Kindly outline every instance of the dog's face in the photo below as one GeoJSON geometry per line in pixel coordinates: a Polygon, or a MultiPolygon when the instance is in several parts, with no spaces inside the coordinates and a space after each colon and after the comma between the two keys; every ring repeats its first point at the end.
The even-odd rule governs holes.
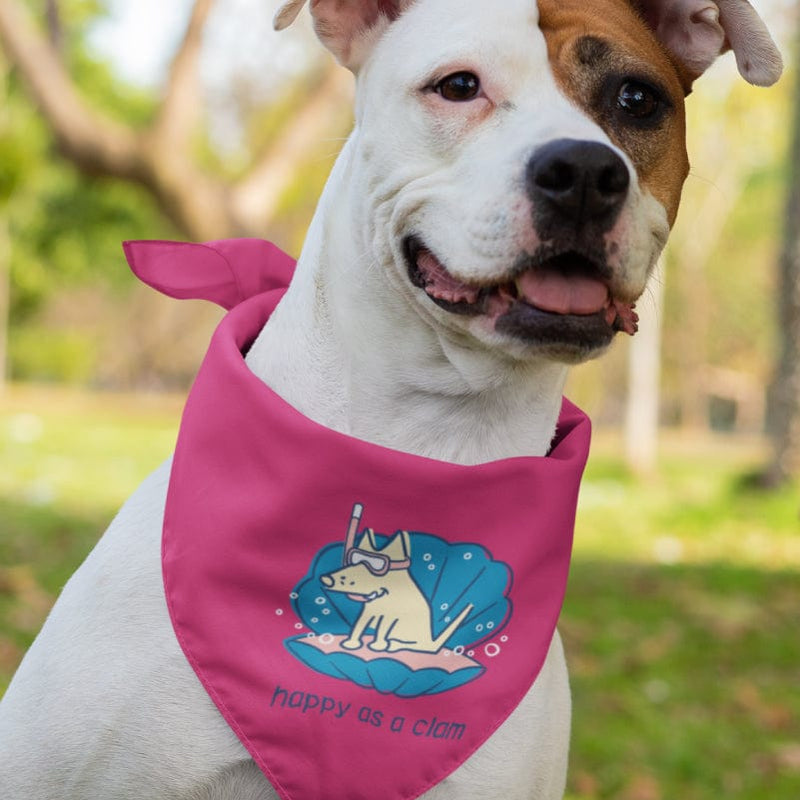
{"type": "Polygon", "coordinates": [[[367,530],[359,542],[359,546],[345,553],[347,565],[338,570],[321,577],[322,585],[329,591],[344,593],[358,602],[371,602],[392,592],[393,588],[397,587],[398,581],[403,585],[402,578],[407,572],[410,565],[410,546],[408,532],[399,532],[382,547],[378,546],[374,534],[371,530],[367,530]]]}
{"type": "MultiPolygon", "coordinates": [[[[607,347],[617,331],[635,332],[637,319],[633,308],[668,237],[689,167],[685,148],[684,99],[698,66],[668,50],[674,25],[661,19],[660,0],[576,0],[499,0],[471,3],[460,0],[418,0],[412,3],[317,0],[312,4],[321,38],[358,73],[356,120],[350,179],[358,189],[359,240],[370,252],[370,261],[381,265],[395,290],[431,325],[444,332],[515,358],[545,357],[570,363],[594,356],[607,347]]],[[[689,14],[707,14],[714,2],[679,0],[689,14]]],[[[717,22],[721,39],[692,49],[720,51],[726,36],[717,22]]]]}
{"type": "Polygon", "coordinates": [[[467,334],[495,349],[547,355],[574,362],[606,348],[617,329],[634,329],[630,304],[637,299],[666,240],[688,166],[684,145],[683,89],[674,67],[627,4],[608,0],[605,15],[569,14],[570,2],[542,0],[538,8],[528,0],[473,4],[465,14],[463,0],[439,0],[415,4],[391,26],[375,47],[359,78],[360,185],[367,187],[364,219],[373,221],[372,238],[394,272],[396,285],[433,324],[467,334]],[[606,15],[613,10],[618,24],[614,27],[606,15]],[[647,44],[656,58],[648,60],[647,44]]]}

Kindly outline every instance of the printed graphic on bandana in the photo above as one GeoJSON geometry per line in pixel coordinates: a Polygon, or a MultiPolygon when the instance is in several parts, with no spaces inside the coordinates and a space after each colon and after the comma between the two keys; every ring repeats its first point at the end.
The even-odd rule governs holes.
{"type": "Polygon", "coordinates": [[[511,569],[478,544],[448,542],[432,534],[399,530],[389,537],[367,528],[357,533],[364,508],[356,502],[344,543],[333,543],[318,551],[306,576],[299,582],[291,596],[295,613],[312,632],[287,639],[284,644],[294,656],[315,671],[385,693],[405,697],[416,697],[449,691],[479,678],[487,668],[478,658],[488,661],[501,654],[501,632],[511,616],[510,592],[513,578],[511,569]]]}

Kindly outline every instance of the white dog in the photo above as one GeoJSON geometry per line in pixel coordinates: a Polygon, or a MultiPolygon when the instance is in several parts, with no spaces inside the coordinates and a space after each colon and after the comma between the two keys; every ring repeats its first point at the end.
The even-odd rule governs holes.
{"type": "MultiPolygon", "coordinates": [[[[310,7],[320,40],[357,76],[356,125],[333,170],[318,207],[291,287],[248,355],[249,368],[299,411],[327,427],[398,450],[466,465],[549,451],[560,407],[567,365],[599,355],[618,331],[635,332],[633,308],[667,239],[688,170],[684,129],[684,99],[692,83],[723,50],[733,49],[743,76],[753,83],[770,84],[780,75],[780,56],[746,0],[312,0],[310,7]]],[[[268,800],[278,796],[214,706],[178,646],[166,609],[160,566],[162,519],[170,467],[166,464],[142,484],[65,589],[0,705],[0,797],[9,800],[268,800]]],[[[455,772],[423,795],[428,800],[556,800],[564,795],[571,705],[564,657],[557,633],[538,678],[523,701],[496,733],[455,772]]],[[[282,28],[294,19],[305,0],[291,0],[279,12],[275,23],[282,28]]]]}

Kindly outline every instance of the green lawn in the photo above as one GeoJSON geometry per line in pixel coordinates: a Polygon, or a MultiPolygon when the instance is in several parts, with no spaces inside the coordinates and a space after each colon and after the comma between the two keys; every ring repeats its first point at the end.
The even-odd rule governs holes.
{"type": "MultiPolygon", "coordinates": [[[[617,438],[600,432],[596,439],[581,497],[574,563],[561,628],[568,652],[574,696],[574,728],[569,800],[798,800],[800,788],[800,493],[790,490],[766,497],[743,489],[741,479],[764,458],[759,443],[666,436],[658,476],[642,481],[629,476],[619,458],[617,438]]],[[[180,410],[180,399],[93,396],[61,391],[13,387],[0,400],[0,692],[4,687],[58,592],[133,486],[171,452],[180,410]]]]}

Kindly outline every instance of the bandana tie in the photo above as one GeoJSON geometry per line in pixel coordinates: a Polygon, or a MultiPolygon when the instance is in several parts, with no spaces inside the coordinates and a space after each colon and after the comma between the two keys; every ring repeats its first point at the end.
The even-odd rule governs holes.
{"type": "Polygon", "coordinates": [[[215,704],[283,800],[407,800],[418,797],[457,768],[502,724],[534,683],[548,651],[565,593],[579,483],[588,453],[591,424],[581,411],[564,399],[553,448],[547,457],[517,457],[468,467],[416,456],[361,441],[316,424],[286,403],[249,370],[243,358],[288,286],[295,262],[271,244],[259,240],[231,240],[204,245],[131,241],[124,246],[132,270],[144,281],[172,297],[210,299],[231,310],[219,325],[186,403],[173,462],[163,529],[163,575],[170,616],[182,650],[215,704]]]}

